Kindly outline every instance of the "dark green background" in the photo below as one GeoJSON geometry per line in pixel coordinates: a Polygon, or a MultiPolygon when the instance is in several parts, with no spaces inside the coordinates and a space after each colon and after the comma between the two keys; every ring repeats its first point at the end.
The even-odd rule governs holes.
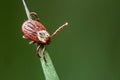
{"type": "MultiPolygon", "coordinates": [[[[70,25],[60,33],[58,35],[51,43],[47,48],[48,51],[53,61],[54,65],[61,80],[120,80],[120,1],[118,0],[26,0],[26,4],[27,3],[30,10],[30,11],[34,11],[38,13],[40,17],[41,23],[43,23],[51,34],[61,25],[67,21],[70,25]]],[[[21,25],[27,19],[22,2],[21,0],[2,0],[0,3],[0,80],[44,80],[44,76],[42,70],[41,65],[38,58],[35,53],[35,49],[36,49],[35,45],[30,46],[28,43],[30,41],[22,39],[21,25]]]]}

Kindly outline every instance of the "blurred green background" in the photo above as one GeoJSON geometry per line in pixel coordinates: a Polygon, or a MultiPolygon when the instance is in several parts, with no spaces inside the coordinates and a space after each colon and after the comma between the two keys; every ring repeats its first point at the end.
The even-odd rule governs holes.
{"type": "MultiPolygon", "coordinates": [[[[46,26],[46,27],[51,34],[61,25],[67,22],[69,23],[69,27],[65,28],[62,32],[58,34],[56,38],[52,40],[51,45],[47,46],[47,50],[49,53],[53,61],[54,65],[61,80],[120,80],[120,1],[118,0],[26,0],[26,2],[30,10],[30,11],[34,11],[38,13],[40,17],[41,23],[46,26]]],[[[21,0],[2,0],[0,3],[0,80],[45,80],[39,60],[35,53],[36,46],[34,45],[29,45],[27,40],[22,39],[21,25],[27,18],[23,5],[21,0]]]]}

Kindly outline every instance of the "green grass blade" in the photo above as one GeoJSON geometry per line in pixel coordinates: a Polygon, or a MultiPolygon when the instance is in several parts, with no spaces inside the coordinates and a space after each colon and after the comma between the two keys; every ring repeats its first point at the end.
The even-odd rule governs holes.
{"type": "Polygon", "coordinates": [[[28,19],[32,19],[32,16],[31,18],[29,10],[24,0],[22,0],[25,10],[26,14],[28,19]]]}
{"type": "MultiPolygon", "coordinates": [[[[46,80],[60,80],[57,74],[51,59],[47,51],[45,51],[45,55],[46,59],[47,62],[45,62],[43,58],[40,58],[40,59],[42,66],[45,77],[46,80]]],[[[40,52],[41,52],[41,51],[40,50],[40,52]]]]}

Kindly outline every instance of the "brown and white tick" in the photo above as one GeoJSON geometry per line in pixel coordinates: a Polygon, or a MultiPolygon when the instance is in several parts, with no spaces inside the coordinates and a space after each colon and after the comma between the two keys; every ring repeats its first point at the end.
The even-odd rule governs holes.
{"type": "Polygon", "coordinates": [[[23,34],[23,38],[30,40],[29,44],[32,44],[37,43],[36,55],[37,53],[38,57],[42,58],[40,57],[43,57],[40,55],[39,54],[39,50],[42,49],[42,54],[44,59],[46,62],[44,51],[45,53],[46,45],[48,45],[50,43],[51,39],[55,37],[60,31],[68,25],[68,23],[66,23],[61,26],[51,35],[50,35],[45,27],[40,23],[38,15],[34,12],[32,12],[31,11],[30,16],[35,18],[35,20],[31,19],[24,22],[22,26],[22,31],[24,35],[23,34]]]}

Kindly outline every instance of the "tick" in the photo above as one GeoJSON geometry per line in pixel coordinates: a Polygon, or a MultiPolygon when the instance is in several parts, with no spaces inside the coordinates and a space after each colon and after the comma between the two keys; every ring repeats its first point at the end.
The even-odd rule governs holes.
{"type": "Polygon", "coordinates": [[[29,44],[35,44],[36,42],[37,46],[36,53],[39,58],[43,57],[43,58],[45,61],[46,62],[45,54],[46,46],[47,45],[50,43],[51,39],[53,39],[61,30],[62,32],[62,28],[63,29],[69,24],[67,23],[66,23],[61,26],[51,35],[49,33],[45,27],[41,24],[38,16],[37,13],[33,12],[32,13],[31,11],[30,16],[36,18],[34,20],[32,19],[25,21],[22,26],[23,38],[26,39],[30,40],[29,44]],[[42,56],[39,54],[39,50],[42,49],[42,54],[41,52],[42,56]]]}

